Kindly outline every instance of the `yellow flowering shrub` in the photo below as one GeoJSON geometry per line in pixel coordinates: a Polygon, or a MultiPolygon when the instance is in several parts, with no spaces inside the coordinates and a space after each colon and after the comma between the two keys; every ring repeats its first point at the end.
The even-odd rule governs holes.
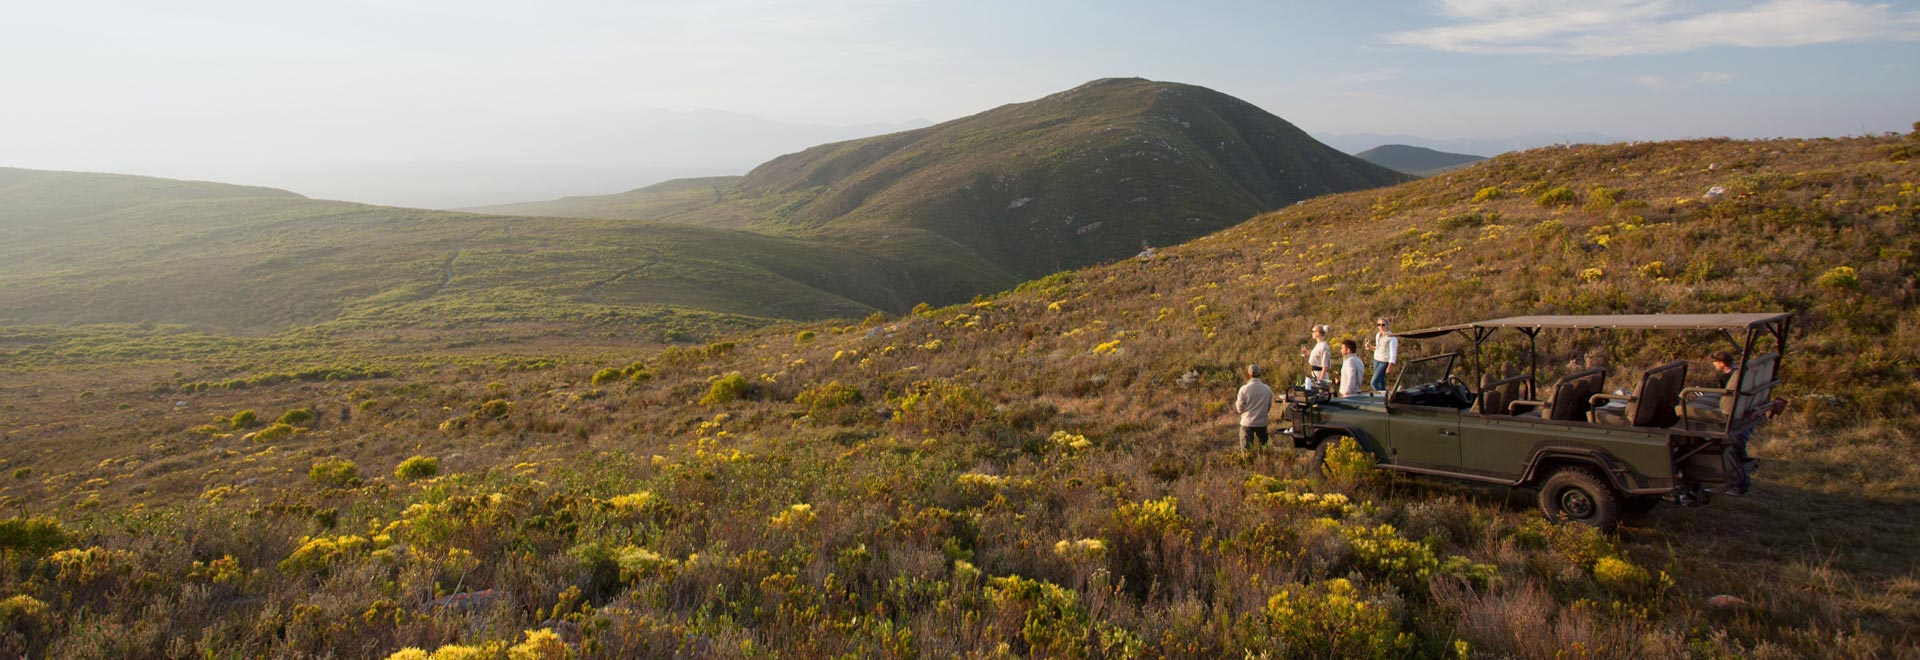
{"type": "Polygon", "coordinates": [[[1389,604],[1365,598],[1348,579],[1335,578],[1313,586],[1285,590],[1270,598],[1264,611],[1264,618],[1288,657],[1365,658],[1399,657],[1411,653],[1416,640],[1413,634],[1400,629],[1397,612],[1389,604]]]}

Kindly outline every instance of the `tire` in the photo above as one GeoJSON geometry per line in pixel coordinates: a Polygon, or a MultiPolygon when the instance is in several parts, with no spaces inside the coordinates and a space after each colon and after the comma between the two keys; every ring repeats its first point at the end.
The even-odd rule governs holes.
{"type": "Polygon", "coordinates": [[[1629,515],[1640,515],[1648,513],[1659,505],[1663,500],[1657,497],[1629,497],[1623,501],[1623,511],[1629,515]]]}
{"type": "Polygon", "coordinates": [[[1556,470],[1542,483],[1539,493],[1539,506],[1549,519],[1583,524],[1611,532],[1618,526],[1623,512],[1623,500],[1608,483],[1591,470],[1583,467],[1563,467],[1556,470]]]}
{"type": "Polygon", "coordinates": [[[1338,436],[1333,438],[1326,438],[1315,444],[1307,466],[1311,480],[1324,480],[1326,476],[1325,470],[1326,458],[1329,446],[1338,440],[1338,436]]]}

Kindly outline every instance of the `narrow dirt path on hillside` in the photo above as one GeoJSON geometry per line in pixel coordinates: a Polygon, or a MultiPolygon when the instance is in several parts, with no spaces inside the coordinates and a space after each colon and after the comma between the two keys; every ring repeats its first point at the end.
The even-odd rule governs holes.
{"type": "Polygon", "coordinates": [[[640,248],[648,254],[647,261],[624,270],[609,277],[595,282],[589,285],[582,290],[580,295],[585,299],[596,304],[606,304],[597,294],[602,287],[624,278],[631,276],[648,267],[659,263],[663,258],[659,252],[651,249],[640,248]]]}
{"type": "Polygon", "coordinates": [[[438,283],[428,292],[421,297],[421,299],[431,298],[439,294],[450,283],[452,276],[452,267],[455,260],[460,256],[464,249],[463,247],[456,247],[455,251],[447,257],[443,264],[441,277],[438,283]]]}

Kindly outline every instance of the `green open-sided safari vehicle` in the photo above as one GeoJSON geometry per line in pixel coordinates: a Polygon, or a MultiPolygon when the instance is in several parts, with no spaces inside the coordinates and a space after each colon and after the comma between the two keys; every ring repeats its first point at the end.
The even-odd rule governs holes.
{"type": "Polygon", "coordinates": [[[1772,396],[1792,319],[1787,313],[1748,313],[1510,317],[1396,333],[1409,340],[1463,337],[1472,351],[1443,353],[1405,362],[1387,392],[1337,398],[1321,390],[1295,388],[1283,393],[1282,431],[1298,447],[1323,455],[1328,443],[1349,436],[1378,458],[1382,469],[1539,490],[1539,505],[1549,517],[1612,529],[1626,513],[1643,513],[1663,501],[1686,505],[1707,504],[1710,494],[1741,478],[1748,466],[1734,463],[1735,447],[1781,405],[1772,396]],[[1626,394],[1607,393],[1605,368],[1574,370],[1542,384],[1538,340],[1543,332],[1597,329],[1715,333],[1737,349],[1736,368],[1724,388],[1687,387],[1688,364],[1681,355],[1664,364],[1643,367],[1631,380],[1615,385],[1626,394]],[[1527,338],[1525,374],[1499,378],[1482,363],[1483,345],[1507,328],[1527,338]],[[1459,376],[1471,367],[1477,387],[1459,376]]]}

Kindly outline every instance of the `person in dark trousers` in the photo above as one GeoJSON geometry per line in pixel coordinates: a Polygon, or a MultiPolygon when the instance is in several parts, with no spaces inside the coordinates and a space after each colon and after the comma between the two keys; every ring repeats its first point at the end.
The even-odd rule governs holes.
{"type": "Polygon", "coordinates": [[[1274,398],[1273,390],[1259,378],[1261,371],[1259,365],[1249,365],[1247,369],[1248,381],[1239,389],[1233,410],[1240,414],[1239,422],[1240,430],[1240,447],[1243,452],[1249,451],[1255,442],[1264,447],[1269,443],[1269,414],[1274,398]]]}
{"type": "MultiPolygon", "coordinates": [[[[1731,489],[1731,494],[1746,494],[1751,489],[1751,473],[1758,469],[1758,463],[1751,458],[1748,452],[1751,429],[1741,432],[1732,439],[1732,471],[1734,479],[1731,489]]],[[[1718,350],[1709,355],[1709,360],[1717,375],[1721,389],[1735,390],[1741,385],[1734,381],[1735,371],[1735,358],[1731,352],[1724,350],[1718,350]]]]}

